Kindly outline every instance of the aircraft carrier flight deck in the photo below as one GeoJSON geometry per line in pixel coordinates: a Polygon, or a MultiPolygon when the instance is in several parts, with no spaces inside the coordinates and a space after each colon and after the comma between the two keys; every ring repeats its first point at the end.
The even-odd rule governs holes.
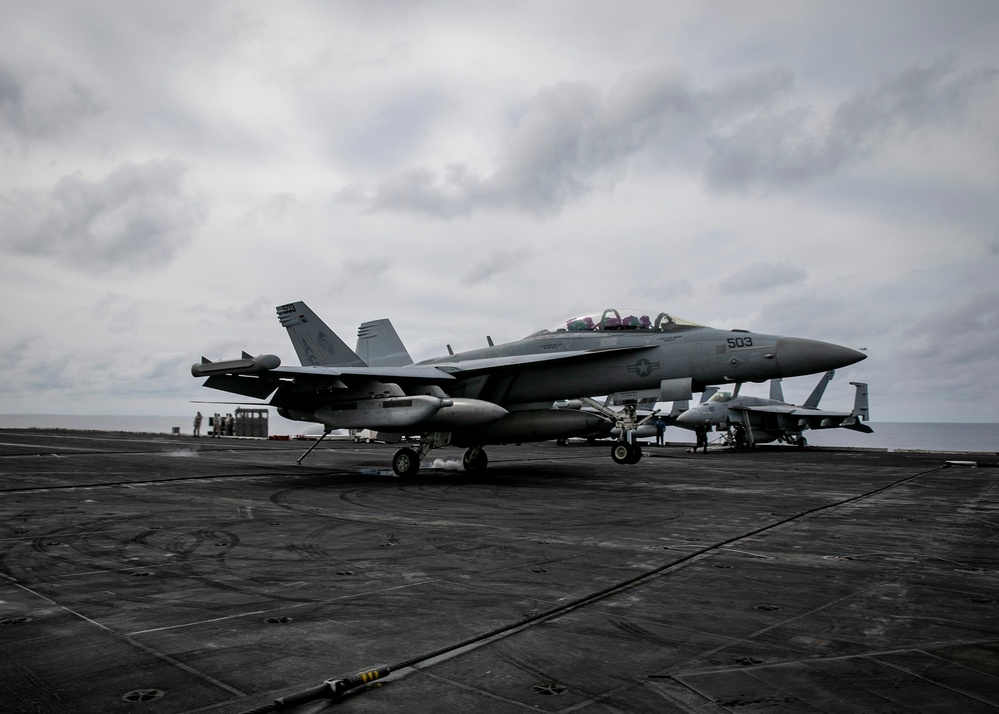
{"type": "Polygon", "coordinates": [[[41,714],[305,712],[737,712],[999,712],[999,456],[782,447],[692,454],[685,445],[649,446],[638,465],[613,464],[607,445],[541,443],[489,448],[489,470],[473,475],[460,471],[461,449],[436,449],[415,478],[398,478],[389,467],[393,445],[324,442],[299,466],[307,442],[115,433],[8,429],[0,431],[0,712],[41,714]]]}

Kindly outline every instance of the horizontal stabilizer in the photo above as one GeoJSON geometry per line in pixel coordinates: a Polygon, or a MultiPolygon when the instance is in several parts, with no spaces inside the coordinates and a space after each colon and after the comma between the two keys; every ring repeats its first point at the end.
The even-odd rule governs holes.
{"type": "Polygon", "coordinates": [[[253,376],[245,377],[234,375],[213,375],[208,378],[203,386],[256,399],[264,399],[274,392],[278,385],[278,380],[262,379],[253,376]]]}

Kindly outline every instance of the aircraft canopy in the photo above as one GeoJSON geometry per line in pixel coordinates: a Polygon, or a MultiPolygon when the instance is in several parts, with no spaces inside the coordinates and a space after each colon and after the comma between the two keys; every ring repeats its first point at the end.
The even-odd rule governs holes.
{"type": "Polygon", "coordinates": [[[609,331],[642,331],[663,332],[702,326],[698,324],[663,312],[645,310],[608,308],[571,317],[552,326],[534,333],[530,337],[555,333],[609,331]]]}

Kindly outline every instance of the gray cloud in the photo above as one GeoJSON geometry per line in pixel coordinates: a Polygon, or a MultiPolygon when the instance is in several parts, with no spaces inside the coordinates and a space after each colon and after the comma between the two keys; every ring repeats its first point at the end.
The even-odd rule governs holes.
{"type": "Polygon", "coordinates": [[[992,82],[998,72],[989,68],[957,75],[951,63],[939,62],[933,65],[913,67],[886,79],[870,90],[861,92],[840,103],[827,121],[817,117],[810,108],[798,107],[776,112],[755,112],[741,121],[732,133],[710,137],[705,174],[708,187],[717,192],[789,186],[830,174],[844,166],[873,155],[883,143],[916,130],[960,120],[970,96],[992,82]]]}
{"type": "Polygon", "coordinates": [[[532,251],[526,248],[520,250],[502,251],[492,254],[472,267],[459,282],[461,286],[472,286],[487,282],[497,275],[516,269],[527,259],[532,255],[532,251]]]}
{"type": "Polygon", "coordinates": [[[0,195],[0,242],[5,248],[21,254],[50,256],[71,266],[102,271],[162,268],[178,249],[188,243],[207,215],[205,202],[183,194],[184,166],[178,162],[154,160],[142,164],[124,163],[101,180],[89,181],[78,174],[63,177],[49,192],[13,191],[0,195]]]}
{"type": "Polygon", "coordinates": [[[451,163],[441,171],[425,168],[416,169],[369,189],[354,185],[341,193],[341,200],[365,204],[371,210],[400,210],[448,218],[490,208],[501,209],[512,208],[538,215],[551,214],[582,198],[601,185],[617,181],[629,159],[651,147],[660,156],[670,156],[669,146],[679,155],[689,154],[689,138],[708,122],[726,121],[753,107],[768,104],[788,88],[791,74],[782,68],[753,74],[730,82],[715,91],[700,91],[684,76],[664,71],[629,72],[607,94],[586,82],[564,82],[539,90],[520,113],[493,176],[476,176],[466,164],[451,163]]]}
{"type": "Polygon", "coordinates": [[[987,289],[967,295],[941,306],[939,310],[920,315],[911,327],[903,332],[904,340],[899,351],[913,358],[926,361],[930,371],[937,368],[943,369],[945,364],[955,365],[986,362],[999,365],[999,290],[987,289]],[[939,339],[939,335],[946,335],[947,339],[939,339]]]}
{"type": "Polygon", "coordinates": [[[194,410],[187,400],[213,398],[187,370],[200,356],[231,358],[242,348],[294,358],[273,306],[295,299],[307,300],[348,342],[360,320],[390,316],[416,357],[518,337],[583,308],[648,305],[703,323],[815,338],[868,349],[870,357],[834,380],[848,404],[850,379],[871,383],[877,420],[999,421],[995,293],[991,288],[998,248],[996,89],[993,67],[999,67],[999,4],[980,0],[947,5],[929,0],[813,5],[808,12],[787,12],[788,3],[688,3],[665,11],[655,1],[470,4],[321,3],[294,0],[276,14],[257,4],[93,3],[5,3],[0,37],[0,278],[9,303],[29,305],[50,324],[41,336],[17,309],[2,317],[0,400],[8,412],[175,414],[194,410]]]}
{"type": "Polygon", "coordinates": [[[720,283],[721,290],[726,293],[748,293],[761,292],[782,286],[799,284],[807,280],[807,272],[801,268],[785,263],[757,262],[731,275],[720,283]]]}
{"type": "Polygon", "coordinates": [[[392,100],[388,106],[382,107],[372,116],[367,117],[350,131],[343,131],[343,135],[333,142],[338,155],[352,163],[372,167],[387,167],[397,164],[414,147],[429,125],[447,109],[445,100],[433,90],[409,94],[392,100]]]}
{"type": "Polygon", "coordinates": [[[94,93],[69,75],[58,71],[36,68],[29,72],[19,72],[12,67],[0,65],[0,131],[9,131],[22,138],[48,138],[67,133],[75,129],[83,120],[100,112],[103,106],[94,93]]]}
{"type": "Polygon", "coordinates": [[[999,290],[987,289],[963,296],[941,306],[939,310],[927,312],[912,320],[912,325],[901,331],[892,345],[890,358],[893,371],[885,377],[898,380],[901,389],[919,401],[922,408],[932,410],[951,405],[955,415],[968,421],[972,421],[983,407],[992,415],[989,419],[994,421],[995,383],[993,376],[999,368],[999,290]]]}
{"type": "Polygon", "coordinates": [[[515,209],[535,215],[553,215],[597,189],[615,184],[630,170],[670,170],[702,174],[708,189],[716,193],[783,188],[817,179],[874,154],[883,143],[916,130],[961,120],[969,97],[985,88],[997,74],[991,68],[959,74],[950,63],[910,68],[844,100],[825,118],[805,103],[793,104],[793,76],[789,69],[777,68],[742,76],[705,90],[675,72],[651,71],[628,73],[606,93],[586,82],[564,82],[539,90],[524,108],[509,135],[493,175],[477,175],[464,163],[453,163],[440,170],[421,166],[371,187],[353,185],[339,194],[343,201],[361,204],[371,211],[409,212],[449,218],[487,209],[515,209]]]}

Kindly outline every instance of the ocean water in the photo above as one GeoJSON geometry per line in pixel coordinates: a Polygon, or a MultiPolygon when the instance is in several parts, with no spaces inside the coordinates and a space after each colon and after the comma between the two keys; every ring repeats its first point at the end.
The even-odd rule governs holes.
{"type": "MultiPolygon", "coordinates": [[[[182,435],[193,435],[193,413],[188,416],[132,416],[110,415],[55,415],[51,414],[29,415],[0,415],[0,428],[35,428],[171,434],[176,427],[182,435]]],[[[269,433],[273,435],[297,435],[310,424],[286,420],[270,410],[268,421],[269,433]]],[[[202,436],[209,431],[208,421],[209,413],[203,411],[202,436]]]]}
{"type": "MultiPolygon", "coordinates": [[[[807,441],[814,446],[839,446],[910,451],[973,452],[999,453],[999,423],[926,423],[870,422],[874,434],[865,434],[843,429],[818,430],[806,432],[807,441]]],[[[192,435],[193,414],[189,416],[114,416],[100,415],[80,416],[58,415],[0,415],[0,428],[52,428],[77,430],[115,431],[171,434],[176,426],[182,435],[192,435]]],[[[273,435],[297,435],[311,425],[305,423],[286,420],[271,412],[269,420],[269,433],[273,435]]],[[[666,440],[673,443],[693,443],[693,434],[689,431],[670,426],[666,433],[666,440]]],[[[202,426],[202,433],[207,432],[207,418],[202,426]]]]}
{"type": "MultiPolygon", "coordinates": [[[[850,447],[910,451],[975,452],[999,453],[999,423],[927,423],[905,422],[868,422],[875,433],[867,434],[845,429],[808,430],[803,434],[810,445],[817,446],[850,447]]],[[[671,426],[666,433],[667,440],[690,441],[689,432],[671,426]]],[[[711,434],[711,440],[720,435],[711,434]]]]}

